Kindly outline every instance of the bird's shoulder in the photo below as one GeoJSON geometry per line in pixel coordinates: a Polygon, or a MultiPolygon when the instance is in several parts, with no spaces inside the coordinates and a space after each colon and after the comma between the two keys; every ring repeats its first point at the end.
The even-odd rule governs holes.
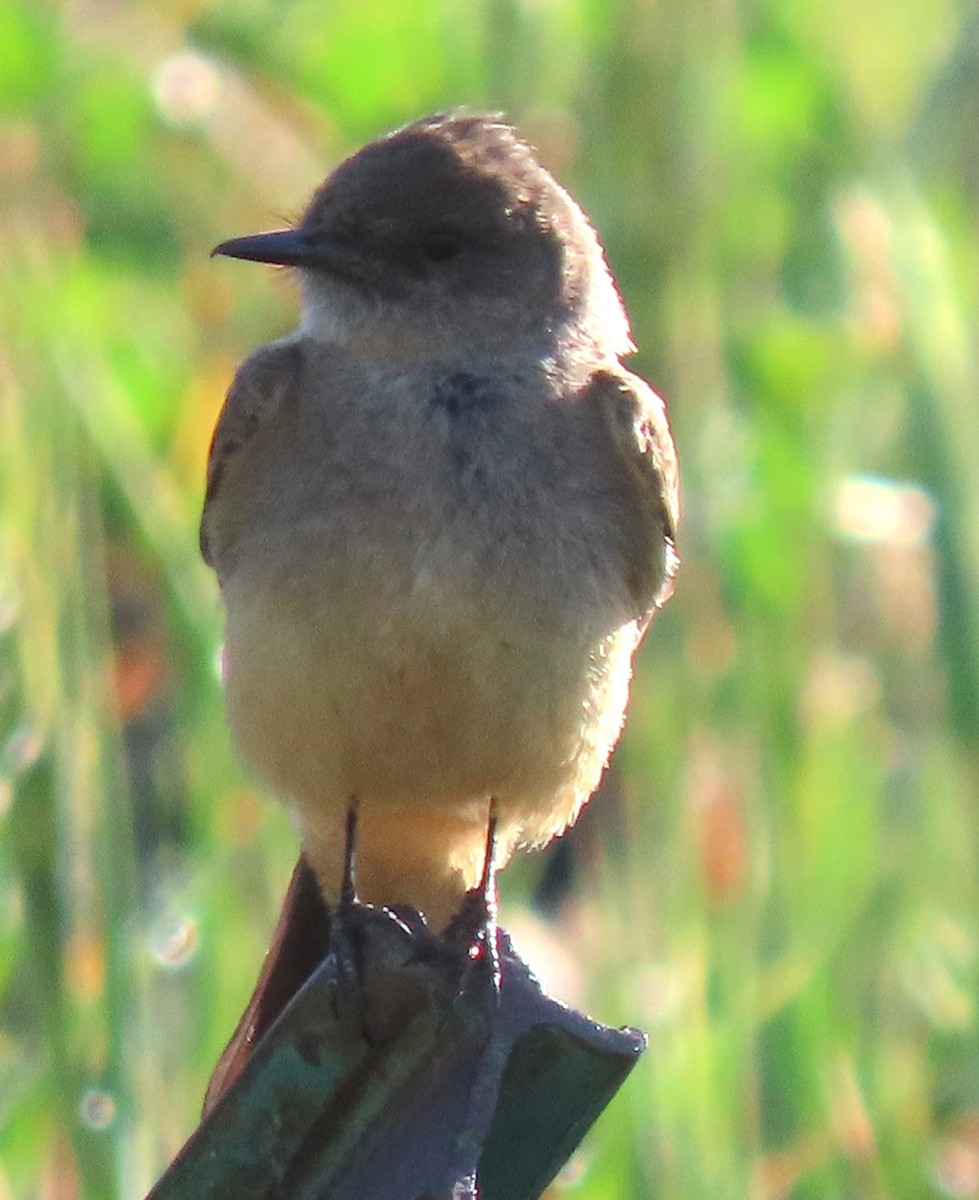
{"type": "Polygon", "coordinates": [[[279,411],[300,386],[304,368],[304,348],[300,339],[285,339],[262,347],[249,356],[239,367],[230,386],[212,436],[207,463],[206,486],[200,533],[201,551],[206,562],[214,566],[207,535],[209,510],[217,497],[226,468],[236,455],[251,439],[259,428],[279,411]]]}
{"type": "Polygon", "coordinates": [[[679,517],[679,484],[677,455],[664,402],[643,379],[622,368],[598,370],[590,379],[585,394],[586,406],[597,420],[600,441],[612,461],[610,475],[616,482],[622,500],[620,521],[623,525],[628,558],[629,587],[645,620],[670,597],[676,566],[676,530],[679,517]]]}

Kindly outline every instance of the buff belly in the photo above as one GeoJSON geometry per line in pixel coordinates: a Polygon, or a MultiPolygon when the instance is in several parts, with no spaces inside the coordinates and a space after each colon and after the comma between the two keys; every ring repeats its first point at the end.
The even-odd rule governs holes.
{"type": "Polygon", "coordinates": [[[356,586],[329,578],[276,587],[244,585],[240,576],[227,586],[226,685],[230,724],[238,749],[267,787],[293,809],[305,850],[328,896],[336,895],[342,861],[344,816],[353,797],[359,802],[358,887],[364,899],[379,903],[412,903],[439,924],[452,914],[464,890],[477,880],[482,864],[489,798],[496,798],[500,814],[499,857],[503,861],[517,845],[540,845],[567,827],[597,784],[623,720],[637,631],[634,622],[603,631],[600,619],[555,622],[519,618],[527,609],[514,596],[498,595],[489,603],[426,585],[381,594],[368,578],[356,586]]]}

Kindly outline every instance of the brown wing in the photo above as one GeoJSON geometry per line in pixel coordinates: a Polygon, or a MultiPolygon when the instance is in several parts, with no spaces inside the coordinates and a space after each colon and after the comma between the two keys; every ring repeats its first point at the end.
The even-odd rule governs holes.
{"type": "Polygon", "coordinates": [[[206,488],[200,531],[200,547],[204,559],[211,567],[216,565],[208,531],[213,502],[218,493],[225,468],[234,455],[246,444],[263,422],[273,416],[289,393],[299,384],[304,352],[298,342],[281,342],[262,347],[240,366],[230,387],[216,426],[209,451],[206,488]]]}
{"type": "Polygon", "coordinates": [[[629,586],[644,626],[671,596],[677,563],[675,541],[679,512],[678,461],[664,402],[641,378],[624,371],[596,373],[590,384],[591,399],[608,435],[607,447],[614,460],[612,474],[620,488],[624,502],[622,516],[629,586]]]}

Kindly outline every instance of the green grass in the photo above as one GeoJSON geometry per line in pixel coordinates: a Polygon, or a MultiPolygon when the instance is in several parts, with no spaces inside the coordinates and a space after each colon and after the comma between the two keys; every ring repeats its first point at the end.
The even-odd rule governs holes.
{"type": "MultiPolygon", "coordinates": [[[[214,582],[197,557],[196,528],[208,435],[235,362],[295,321],[295,295],[270,272],[207,262],[212,244],[295,215],[325,169],[370,135],[457,102],[508,111],[587,208],[602,233],[635,323],[639,368],[669,399],[684,472],[683,566],[676,594],[645,648],[614,790],[599,800],[581,837],[575,889],[538,954],[568,996],[606,1019],[647,1027],[651,1051],[584,1146],[563,1187],[575,1200],[973,1196],[979,1193],[979,870],[979,370],[977,360],[979,25],[945,0],[711,3],[706,0],[477,0],[266,0],[54,2],[0,0],[0,1198],[140,1197],[193,1127],[206,1078],[252,984],[296,848],[285,818],[234,765],[224,725],[217,669],[220,615],[214,582]]],[[[540,860],[516,864],[504,882],[504,919],[525,931],[540,860]]]]}

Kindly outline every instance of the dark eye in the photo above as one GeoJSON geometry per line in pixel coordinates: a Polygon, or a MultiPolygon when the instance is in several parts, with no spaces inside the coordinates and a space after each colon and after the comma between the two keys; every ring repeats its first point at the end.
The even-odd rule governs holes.
{"type": "Polygon", "coordinates": [[[460,252],[462,245],[459,235],[451,230],[440,229],[431,231],[425,235],[421,243],[421,250],[427,260],[436,263],[443,263],[455,258],[460,252]]]}

